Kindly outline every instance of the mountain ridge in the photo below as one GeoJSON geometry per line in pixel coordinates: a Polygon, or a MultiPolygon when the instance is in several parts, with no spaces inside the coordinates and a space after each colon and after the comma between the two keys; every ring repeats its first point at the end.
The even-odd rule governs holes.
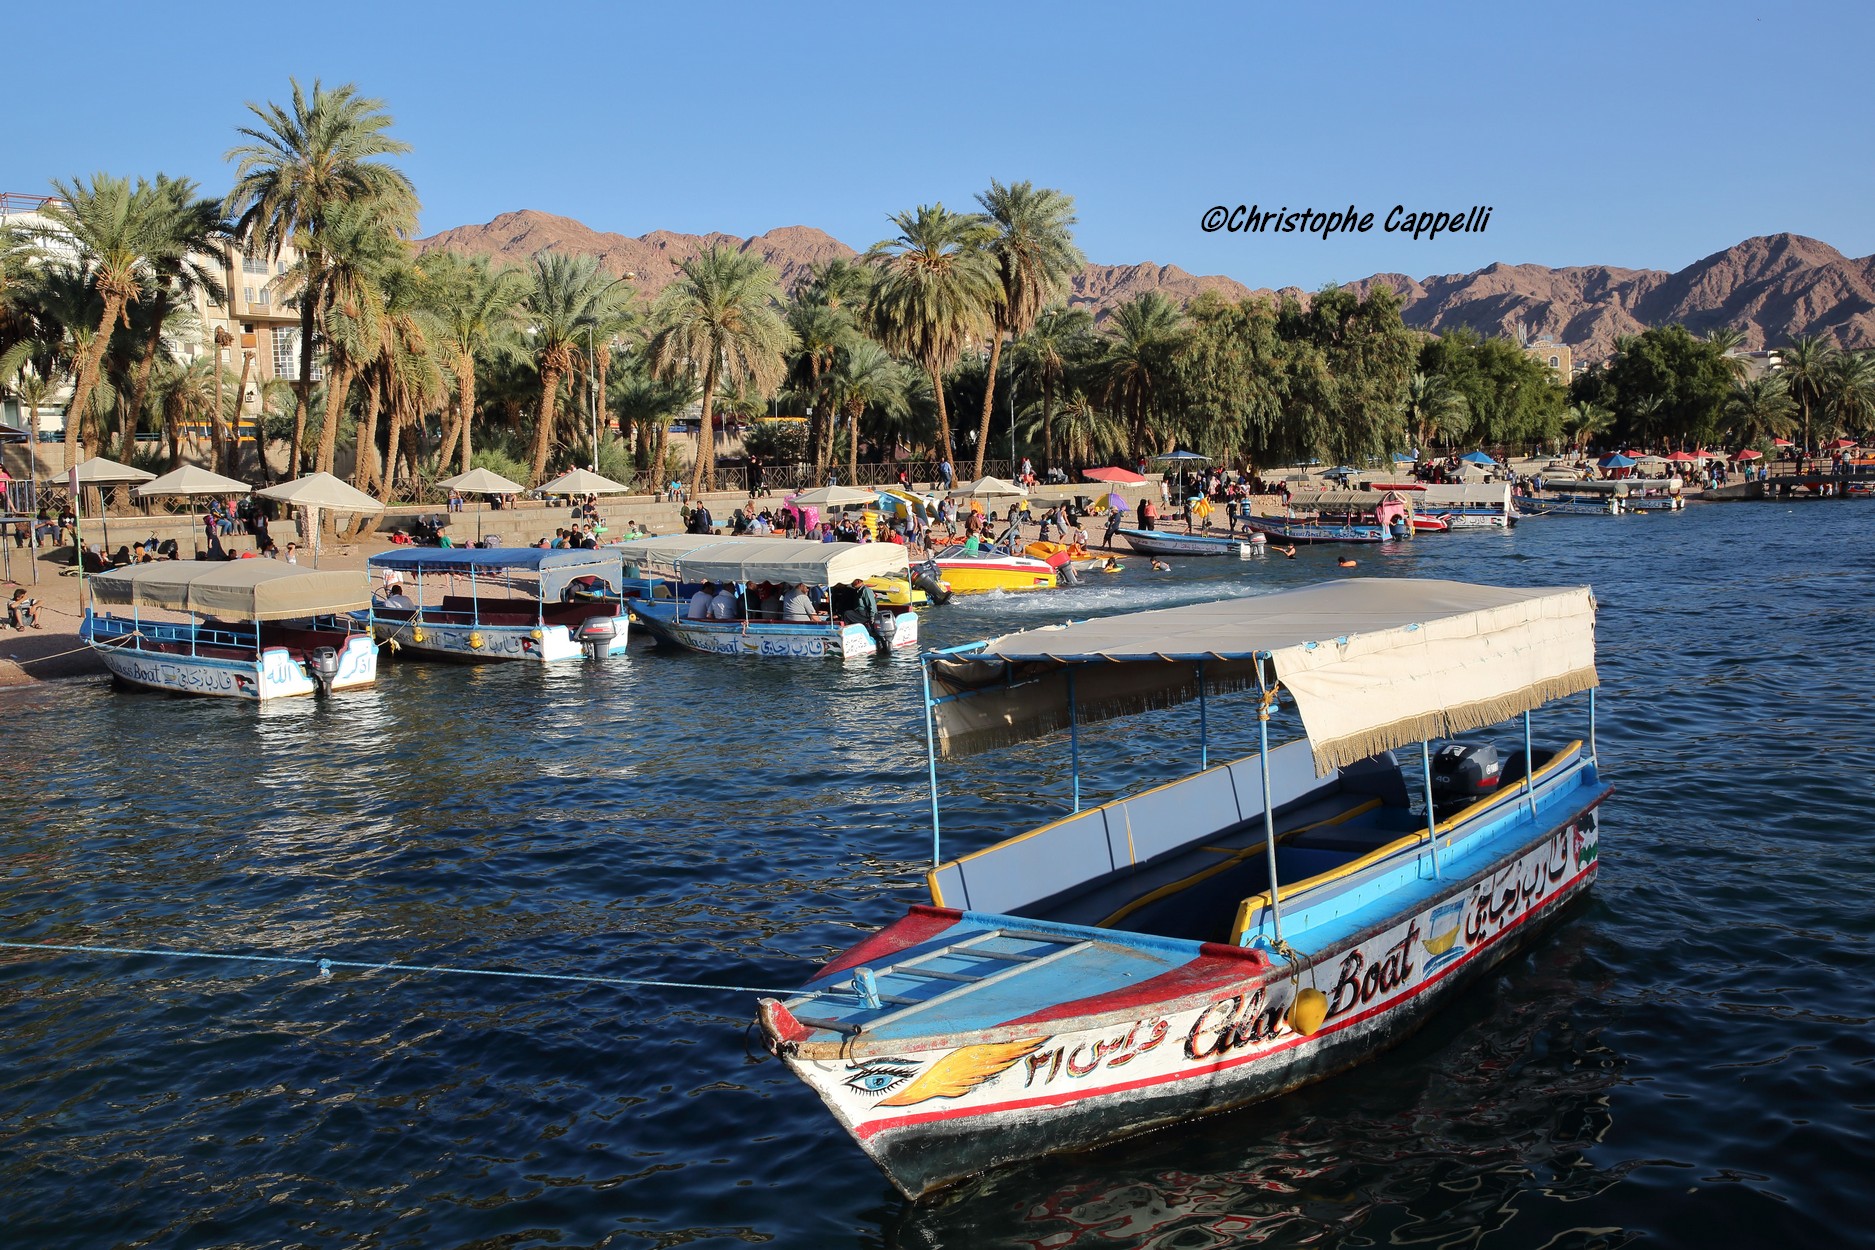
{"type": "MultiPolygon", "coordinates": [[[[1401,294],[1406,324],[1436,333],[1464,326],[1489,334],[1514,334],[1520,327],[1570,345],[1581,359],[1596,361],[1611,356],[1618,336],[1677,322],[1698,333],[1732,325],[1744,332],[1748,348],[1780,345],[1799,335],[1822,335],[1849,349],[1875,346],[1875,257],[1851,258],[1817,239],[1782,233],[1749,238],[1676,271],[1595,265],[1557,267],[1499,262],[1465,273],[1413,277],[1398,273],[1377,274],[1344,285],[1360,295],[1384,284],[1401,294]]],[[[789,290],[809,277],[812,266],[858,252],[811,225],[783,226],[746,238],[722,233],[692,234],[659,230],[637,237],[595,230],[576,220],[528,208],[500,214],[488,223],[453,227],[417,241],[419,250],[441,248],[519,262],[544,249],[592,255],[615,276],[633,272],[639,289],[652,298],[677,276],[679,264],[713,244],[756,255],[775,267],[789,290]]],[[[1256,288],[1224,275],[1194,275],[1174,265],[1142,262],[1116,265],[1090,264],[1073,280],[1070,301],[1098,314],[1147,291],[1157,291],[1183,305],[1207,289],[1230,299],[1293,296],[1306,302],[1310,294],[1297,288],[1256,288]]]]}

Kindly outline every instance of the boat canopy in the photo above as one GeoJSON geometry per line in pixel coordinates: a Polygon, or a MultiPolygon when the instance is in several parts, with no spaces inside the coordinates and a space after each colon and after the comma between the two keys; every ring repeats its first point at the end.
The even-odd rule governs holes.
{"type": "Polygon", "coordinates": [[[1556,493],[1573,494],[1595,494],[1621,497],[1644,494],[1650,491],[1674,495],[1681,494],[1681,483],[1671,479],[1630,479],[1574,481],[1559,484],[1555,487],[1556,493]]]}
{"type": "Polygon", "coordinates": [[[1289,506],[1294,510],[1304,510],[1358,512],[1372,512],[1377,505],[1390,501],[1404,504],[1411,510],[1412,500],[1409,494],[1391,490],[1331,490],[1316,492],[1297,492],[1290,497],[1289,506]]]}
{"type": "Polygon", "coordinates": [[[1178,704],[1210,692],[1281,684],[1295,698],[1320,774],[1395,747],[1486,726],[1598,684],[1594,655],[1594,604],[1590,588],[1498,588],[1440,580],[1367,578],[1182,607],[1133,613],[1012,634],[929,657],[934,735],[945,754],[965,754],[1086,722],[1178,704]]]}
{"type": "Polygon", "coordinates": [[[1431,511],[1431,505],[1494,505],[1506,509],[1510,508],[1511,488],[1509,483],[1472,483],[1468,484],[1429,484],[1417,496],[1422,511],[1431,511]]]}
{"type": "Polygon", "coordinates": [[[526,548],[403,548],[374,555],[368,560],[369,567],[393,569],[413,574],[430,573],[482,574],[520,571],[535,573],[539,579],[539,597],[545,602],[559,599],[567,586],[576,579],[592,577],[607,585],[615,594],[621,592],[623,583],[623,559],[618,548],[566,549],[526,548]]]}
{"type": "Polygon", "coordinates": [[[628,560],[690,581],[802,583],[825,586],[861,578],[908,573],[909,565],[905,546],[889,543],[829,543],[757,537],[728,537],[712,535],[674,535],[632,541],[618,549],[628,560]]]}
{"type": "Polygon", "coordinates": [[[88,579],[96,603],[185,612],[203,616],[255,621],[290,619],[369,608],[371,601],[369,578],[360,570],[314,570],[269,560],[254,559],[235,561],[167,561],[129,566],[88,579]]]}

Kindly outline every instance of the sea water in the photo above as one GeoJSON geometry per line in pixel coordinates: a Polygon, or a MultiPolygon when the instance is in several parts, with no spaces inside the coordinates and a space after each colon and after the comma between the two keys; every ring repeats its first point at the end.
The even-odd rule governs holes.
{"type": "MultiPolygon", "coordinates": [[[[923,618],[930,647],[1068,619],[1366,574],[1594,588],[1599,602],[1599,747],[1616,794],[1603,808],[1601,877],[1589,903],[1387,1056],[1283,1099],[1101,1150],[997,1173],[915,1206],[900,1199],[819,1105],[749,1034],[753,996],[549,981],[0,951],[0,1243],[37,1247],[905,1246],[1202,1247],[1241,1244],[1539,1246],[1856,1244],[1875,1226],[1875,981],[1871,981],[1875,693],[1875,504],[1694,505],[1681,514],[1530,520],[1511,533],[1460,533],[1358,551],[1352,572],[1326,547],[1287,559],[1143,561],[1060,592],[964,598],[923,618]]],[[[915,661],[779,663],[653,652],[636,643],[626,659],[558,666],[385,664],[375,690],[254,708],[68,683],[5,695],[0,939],[428,964],[786,989],[921,895],[930,839],[915,661]]],[[[1060,814],[1070,796],[1066,736],[944,765],[945,849],[966,851],[1060,814]]],[[[1196,767],[1198,714],[1189,706],[1083,732],[1083,797],[1096,802],[1196,767]]],[[[1252,705],[1236,695],[1209,704],[1213,762],[1251,746],[1252,705]]],[[[1535,715],[1540,742],[1587,735],[1581,698],[1535,715]]]]}

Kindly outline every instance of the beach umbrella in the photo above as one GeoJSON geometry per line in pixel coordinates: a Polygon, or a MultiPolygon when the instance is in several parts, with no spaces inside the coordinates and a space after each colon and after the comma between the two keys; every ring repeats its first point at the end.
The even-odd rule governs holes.
{"type": "Polygon", "coordinates": [[[1339,477],[1344,478],[1359,472],[1355,468],[1343,465],[1325,471],[1321,476],[1333,478],[1339,477]]]}
{"type": "Polygon", "coordinates": [[[1394,453],[1391,458],[1392,462],[1396,463],[1415,463],[1417,459],[1416,454],[1402,453],[1394,453]]]}
{"type": "Polygon", "coordinates": [[[802,492],[789,497],[790,501],[798,505],[808,505],[824,508],[838,508],[871,504],[877,500],[877,492],[858,488],[834,485],[802,492]]]}
{"type": "MultiPolygon", "coordinates": [[[[87,486],[100,487],[115,485],[128,485],[151,481],[157,475],[102,457],[92,457],[75,467],[68,475],[72,491],[73,516],[82,523],[80,488],[87,486]]],[[[100,494],[100,517],[106,550],[108,551],[108,517],[103,515],[102,498],[100,494]]],[[[83,568],[82,545],[79,554],[79,566],[83,568]]]]}
{"type": "Polygon", "coordinates": [[[1690,453],[1683,451],[1676,451],[1664,458],[1669,462],[1681,463],[1698,461],[1698,457],[1690,453]]]}
{"type": "Polygon", "coordinates": [[[154,478],[135,488],[134,494],[143,499],[171,496],[184,497],[205,495],[248,494],[252,488],[246,483],[217,474],[196,466],[188,465],[154,478]]]}
{"type": "Polygon", "coordinates": [[[1598,463],[1602,468],[1631,467],[1638,461],[1620,453],[1612,453],[1601,458],[1598,463]]]}
{"type": "Polygon", "coordinates": [[[1849,438],[1844,437],[1834,440],[1825,446],[1832,450],[1844,450],[1854,448],[1859,445],[1857,441],[1849,438]]]}
{"type": "Polygon", "coordinates": [[[1026,496],[1028,490],[1015,483],[990,476],[986,476],[952,491],[953,495],[972,498],[1005,498],[1026,496]]]}
{"type": "Polygon", "coordinates": [[[1756,460],[1762,458],[1762,453],[1755,449],[1745,449],[1735,454],[1734,459],[1739,460],[1756,460]]]}
{"type": "Polygon", "coordinates": [[[1773,446],[1783,448],[1788,448],[1794,445],[1791,440],[1779,437],[1773,438],[1772,442],[1773,446]]]}
{"type": "Polygon", "coordinates": [[[1142,475],[1122,468],[1105,467],[1083,470],[1082,475],[1085,479],[1113,484],[1144,484],[1148,479],[1142,475]]]}
{"type": "Polygon", "coordinates": [[[1498,462],[1490,455],[1481,451],[1470,452],[1461,458],[1463,461],[1484,466],[1496,467],[1498,462]]]}
{"type": "Polygon", "coordinates": [[[436,486],[443,489],[452,489],[464,494],[494,495],[499,494],[518,494],[526,491],[525,487],[485,468],[477,468],[468,472],[437,481],[436,486]]]}
{"type": "Polygon", "coordinates": [[[631,487],[585,469],[576,468],[535,488],[538,494],[562,494],[566,495],[631,493],[631,487]]]}
{"type": "Polygon", "coordinates": [[[385,505],[373,497],[358,490],[329,473],[320,472],[304,477],[255,491],[258,496],[307,510],[313,531],[314,564],[316,568],[319,552],[319,515],[321,511],[346,512],[381,512],[385,505]]]}

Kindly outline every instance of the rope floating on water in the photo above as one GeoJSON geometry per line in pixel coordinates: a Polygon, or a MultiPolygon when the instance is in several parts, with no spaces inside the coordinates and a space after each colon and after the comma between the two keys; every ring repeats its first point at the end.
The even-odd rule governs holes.
{"type": "Polygon", "coordinates": [[[749,993],[783,998],[845,996],[845,991],[778,990],[774,988],[536,972],[342,960],[323,958],[139,948],[125,948],[0,941],[0,948],[87,954],[240,961],[316,967],[322,976],[329,976],[334,968],[432,973],[685,990],[749,993]]]}

